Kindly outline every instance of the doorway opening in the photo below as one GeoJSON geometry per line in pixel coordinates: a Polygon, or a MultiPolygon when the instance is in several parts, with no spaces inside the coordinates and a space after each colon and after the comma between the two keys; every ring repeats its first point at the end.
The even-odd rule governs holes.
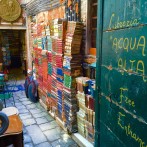
{"type": "Polygon", "coordinates": [[[26,46],[25,35],[26,31],[22,30],[0,30],[0,51],[1,61],[3,64],[3,69],[9,73],[15,74],[17,76],[21,76],[25,75],[26,71],[26,46]]]}

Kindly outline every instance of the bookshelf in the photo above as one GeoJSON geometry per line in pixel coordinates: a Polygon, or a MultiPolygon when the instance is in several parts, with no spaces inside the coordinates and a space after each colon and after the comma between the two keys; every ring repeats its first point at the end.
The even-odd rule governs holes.
{"type": "Polygon", "coordinates": [[[96,48],[96,38],[97,24],[97,0],[91,0],[91,27],[90,25],[91,29],[91,46],[92,48],[96,48]]]}
{"type": "Polygon", "coordinates": [[[97,24],[97,4],[98,6],[97,0],[90,0],[89,2],[88,0],[88,5],[87,12],[88,16],[87,14],[87,50],[89,50],[91,48],[96,48],[96,40],[97,24]]]}

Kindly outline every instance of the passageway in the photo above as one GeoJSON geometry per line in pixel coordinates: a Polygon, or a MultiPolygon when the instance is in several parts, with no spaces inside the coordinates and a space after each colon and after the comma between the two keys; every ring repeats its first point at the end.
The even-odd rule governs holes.
{"type": "MultiPolygon", "coordinates": [[[[14,92],[15,104],[19,111],[19,115],[23,123],[24,144],[24,147],[70,147],[78,147],[78,146],[65,131],[61,129],[61,128],[56,122],[40,104],[41,103],[33,103],[27,98],[26,97],[23,86],[24,82],[23,76],[20,75],[22,74],[18,74],[17,77],[17,86],[22,87],[19,91],[14,92]]],[[[6,103],[7,103],[7,107],[12,106],[13,106],[13,103],[12,99],[8,99],[6,103]]]]}

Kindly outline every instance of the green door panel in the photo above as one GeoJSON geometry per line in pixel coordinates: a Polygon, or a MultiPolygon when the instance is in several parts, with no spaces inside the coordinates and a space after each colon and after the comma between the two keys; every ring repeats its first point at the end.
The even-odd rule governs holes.
{"type": "Polygon", "coordinates": [[[135,118],[127,111],[122,109],[109,101],[109,99],[104,96],[103,96],[101,100],[101,141],[101,145],[102,147],[105,146],[107,147],[111,146],[115,147],[114,146],[118,147],[119,144],[122,147],[124,146],[129,147],[136,147],[147,146],[147,135],[145,130],[147,130],[147,126],[144,122],[140,122],[137,118],[135,118]]]}
{"type": "Polygon", "coordinates": [[[101,91],[100,114],[100,136],[99,140],[102,147],[141,147],[147,147],[147,0],[104,0],[103,13],[103,23],[102,46],[102,52],[101,75],[101,83],[100,87],[101,91]]]}
{"type": "Polygon", "coordinates": [[[109,30],[118,29],[127,28],[127,27],[129,28],[133,26],[137,26],[141,24],[146,24],[147,22],[147,1],[145,0],[104,0],[104,11],[103,9],[104,15],[103,13],[104,21],[104,31],[109,30]]]}

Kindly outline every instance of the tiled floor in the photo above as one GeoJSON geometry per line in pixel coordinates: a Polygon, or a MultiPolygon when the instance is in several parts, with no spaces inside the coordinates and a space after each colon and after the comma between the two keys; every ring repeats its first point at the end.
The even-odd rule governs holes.
{"type": "MultiPolygon", "coordinates": [[[[30,102],[28,98],[26,98],[24,91],[14,92],[15,102],[15,104],[19,111],[19,115],[24,125],[23,129],[24,137],[24,147],[78,147],[78,146],[64,130],[62,130],[56,122],[40,104],[41,103],[34,103],[30,102]]],[[[8,106],[12,106],[12,100],[8,100],[10,101],[7,101],[8,106]]],[[[17,84],[21,84],[25,82],[23,80],[19,80],[17,83],[17,84]]]]}

